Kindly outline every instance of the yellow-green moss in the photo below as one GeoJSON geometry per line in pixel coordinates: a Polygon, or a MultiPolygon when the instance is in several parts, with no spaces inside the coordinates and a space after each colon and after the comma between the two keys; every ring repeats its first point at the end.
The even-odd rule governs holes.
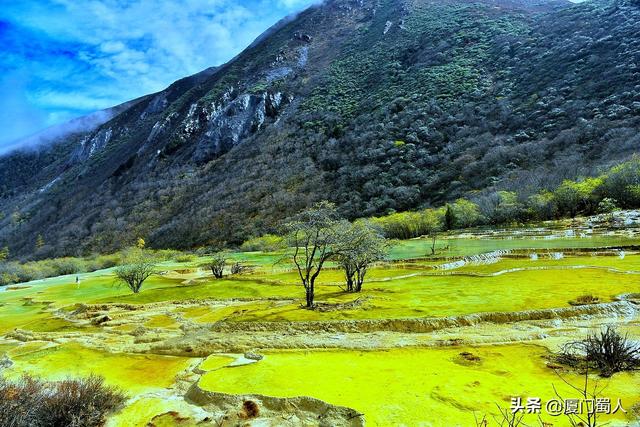
{"type": "Polygon", "coordinates": [[[95,374],[104,376],[107,383],[117,386],[130,393],[139,393],[151,390],[167,388],[173,384],[176,375],[188,367],[192,360],[187,358],[153,355],[145,355],[120,353],[116,354],[90,349],[77,344],[64,344],[59,346],[36,351],[16,356],[13,360],[15,364],[5,373],[13,377],[23,374],[29,374],[51,380],[59,380],[67,377],[84,376],[95,374]]]}
{"type": "MultiPolygon", "coordinates": [[[[396,349],[385,351],[290,351],[267,353],[265,359],[255,364],[209,372],[199,382],[203,389],[228,393],[256,393],[286,397],[309,395],[335,404],[353,407],[366,415],[367,425],[382,426],[473,426],[474,415],[496,414],[496,404],[509,409],[510,397],[539,397],[546,401],[554,397],[553,384],[564,397],[578,397],[544,364],[545,349],[530,344],[471,348],[421,349],[396,349]],[[459,354],[466,351],[480,358],[471,362],[459,354]]],[[[639,401],[640,377],[629,373],[621,373],[610,379],[604,396],[614,399],[621,398],[626,410],[639,401]]],[[[567,381],[580,385],[583,378],[572,374],[565,374],[567,381]]],[[[568,425],[564,419],[547,417],[557,425],[568,425]]],[[[611,418],[623,421],[620,413],[611,418]]]]}

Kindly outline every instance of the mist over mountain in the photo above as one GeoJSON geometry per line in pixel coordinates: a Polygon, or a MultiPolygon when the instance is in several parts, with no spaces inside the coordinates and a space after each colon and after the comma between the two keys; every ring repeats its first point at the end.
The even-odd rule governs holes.
{"type": "Polygon", "coordinates": [[[563,1],[485,0],[474,2],[458,0],[328,0],[276,25],[229,63],[177,81],[164,90],[122,105],[88,127],[68,128],[35,150],[17,150],[0,157],[0,247],[9,246],[12,254],[40,257],[110,251],[143,237],[151,246],[184,248],[205,245],[238,244],[248,237],[274,230],[279,221],[315,201],[330,198],[349,219],[442,204],[463,196],[481,202],[500,190],[517,190],[522,198],[567,179],[590,176],[640,151],[640,32],[640,5],[633,1],[592,1],[576,4],[563,1]],[[34,250],[38,235],[45,243],[34,250]]]}
{"type": "Polygon", "coordinates": [[[137,101],[133,100],[118,106],[103,110],[97,111],[88,115],[76,118],[65,123],[52,126],[25,138],[21,138],[0,148],[0,155],[10,153],[17,150],[24,151],[39,149],[43,145],[53,144],[74,134],[91,132],[101,125],[105,123],[121,112],[127,109],[137,101]]]}

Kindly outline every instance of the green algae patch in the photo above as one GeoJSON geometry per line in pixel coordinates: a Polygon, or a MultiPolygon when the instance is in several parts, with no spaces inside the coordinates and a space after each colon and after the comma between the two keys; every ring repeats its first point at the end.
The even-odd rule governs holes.
{"type": "Polygon", "coordinates": [[[129,323],[130,324],[125,324],[114,326],[111,327],[112,330],[129,333],[134,331],[139,327],[137,324],[133,324],[129,323]]]}
{"type": "Polygon", "coordinates": [[[633,340],[640,343],[640,318],[632,321],[626,322],[617,328],[618,332],[626,336],[629,340],[633,340]]]}
{"type": "MultiPolygon", "coordinates": [[[[115,285],[115,278],[109,274],[102,272],[101,274],[93,273],[84,275],[79,286],[75,285],[75,277],[65,276],[32,282],[32,286],[24,289],[0,293],[0,336],[17,328],[39,332],[48,332],[89,331],[90,328],[80,327],[53,315],[53,310],[62,309],[67,312],[73,311],[77,302],[88,303],[93,303],[99,300],[116,296],[130,294],[129,290],[115,285]]],[[[169,279],[156,275],[149,279],[144,288],[150,290],[165,287],[175,287],[180,281],[173,279],[169,279]]]]}
{"type": "Polygon", "coordinates": [[[126,294],[103,299],[99,302],[138,303],[146,303],[170,301],[180,301],[196,299],[247,299],[281,297],[289,297],[295,292],[294,285],[284,285],[269,283],[251,277],[243,280],[235,279],[203,279],[192,284],[154,289],[144,289],[138,294],[126,294]]]}
{"type": "MultiPolygon", "coordinates": [[[[228,320],[231,318],[244,315],[247,309],[243,308],[248,304],[242,303],[238,304],[230,304],[226,306],[216,306],[212,307],[208,306],[198,306],[179,309],[178,312],[182,313],[185,318],[190,320],[202,323],[209,323],[224,320],[228,320]]],[[[249,303],[251,306],[256,303],[249,303]]]]}
{"type": "MultiPolygon", "coordinates": [[[[456,316],[484,312],[504,312],[569,307],[569,302],[583,295],[593,295],[603,302],[609,302],[617,295],[638,291],[638,274],[626,274],[638,269],[640,257],[631,255],[624,258],[612,257],[580,257],[558,260],[503,259],[491,265],[471,265],[453,270],[436,271],[430,266],[415,265],[413,269],[378,266],[370,270],[362,294],[353,294],[342,292],[342,272],[334,269],[323,271],[317,281],[316,301],[324,304],[325,310],[306,310],[300,304],[305,294],[294,272],[260,273],[237,279],[231,278],[221,280],[203,279],[189,285],[163,277],[154,278],[152,285],[136,295],[112,287],[112,278],[99,277],[87,279],[78,290],[74,285],[61,290],[66,285],[55,285],[40,295],[30,288],[30,296],[9,297],[0,309],[0,333],[6,333],[18,328],[40,332],[92,331],[53,316],[48,305],[33,301],[56,301],[52,292],[64,294],[63,302],[70,303],[68,292],[80,292],[74,302],[86,300],[84,292],[91,298],[106,292],[117,292],[93,302],[143,303],[211,299],[221,303],[175,309],[187,319],[203,323],[223,321],[297,321],[371,319],[456,316]]],[[[171,329],[180,326],[168,316],[150,316],[145,326],[171,329]]]]}
{"type": "Polygon", "coordinates": [[[23,355],[33,352],[38,351],[48,346],[51,346],[51,343],[42,341],[34,341],[22,343],[20,342],[13,342],[8,342],[0,343],[0,356],[5,354],[12,358],[23,355]]]}
{"type": "Polygon", "coordinates": [[[4,306],[0,307],[0,336],[17,328],[38,332],[62,332],[83,331],[90,332],[96,329],[89,326],[80,326],[64,319],[58,317],[48,308],[49,304],[35,303],[30,300],[13,301],[4,306]]]}
{"type": "Polygon", "coordinates": [[[500,258],[496,263],[478,264],[471,263],[451,271],[457,273],[461,272],[490,275],[491,274],[500,274],[503,272],[515,269],[546,269],[555,270],[589,268],[597,268],[631,274],[640,274],[640,255],[636,254],[612,256],[610,255],[598,256],[594,255],[578,256],[564,256],[558,259],[553,259],[552,254],[544,253],[532,252],[528,258],[500,258]],[[532,254],[536,258],[531,258],[532,254]]]}
{"type": "Polygon", "coordinates": [[[4,306],[0,307],[0,319],[3,319],[0,323],[0,336],[17,328],[28,329],[30,324],[40,324],[45,320],[53,320],[52,314],[44,310],[45,306],[38,304],[33,304],[29,302],[21,301],[13,301],[4,306]]]}
{"type": "MultiPolygon", "coordinates": [[[[367,425],[436,426],[473,425],[475,415],[496,415],[496,404],[508,409],[511,397],[539,397],[545,402],[555,397],[553,384],[565,398],[576,398],[575,392],[565,385],[545,363],[546,350],[541,347],[520,344],[487,347],[428,349],[394,349],[386,351],[290,351],[267,353],[265,358],[258,363],[235,368],[212,371],[203,376],[198,385],[205,390],[236,394],[256,393],[281,397],[310,396],[335,404],[351,407],[365,414],[367,425]]],[[[640,400],[637,391],[640,387],[639,374],[622,373],[610,378],[604,397],[611,397],[615,403],[619,397],[627,411],[640,400]]],[[[579,375],[565,374],[566,380],[580,386],[582,379],[579,375]]],[[[548,421],[560,426],[569,424],[561,418],[547,417],[548,421]]],[[[619,413],[608,419],[624,421],[624,414],[619,413]]]]}
{"type": "Polygon", "coordinates": [[[195,426],[196,424],[192,419],[187,416],[183,418],[182,413],[190,414],[190,409],[184,400],[175,398],[144,397],[134,401],[125,408],[113,415],[107,420],[106,427],[118,427],[122,426],[141,427],[152,425],[158,427],[166,426],[167,427],[186,427],[195,426]]]}
{"type": "MultiPolygon", "coordinates": [[[[390,280],[399,279],[406,276],[417,273],[415,269],[402,268],[392,264],[378,264],[368,270],[366,277],[368,281],[390,280]]],[[[341,269],[335,268],[324,268],[319,277],[319,282],[326,285],[336,285],[336,291],[338,289],[337,285],[344,286],[344,273],[341,269]]],[[[289,271],[276,273],[268,275],[268,280],[283,284],[294,285],[299,285],[300,279],[297,271],[289,271]]]]}
{"type": "Polygon", "coordinates": [[[148,321],[143,325],[150,328],[164,328],[175,329],[181,326],[173,318],[169,316],[164,314],[156,315],[150,317],[148,321]]]}
{"type": "Polygon", "coordinates": [[[0,356],[4,355],[2,354],[7,354],[12,350],[19,346],[19,344],[13,343],[0,343],[0,356]]]}
{"type": "MultiPolygon", "coordinates": [[[[118,285],[115,276],[108,272],[103,271],[79,276],[83,277],[78,286],[75,282],[75,277],[64,276],[31,282],[30,288],[0,293],[0,302],[14,303],[20,300],[29,299],[35,303],[44,302],[51,302],[58,308],[76,304],[80,302],[90,304],[132,294],[130,290],[125,286],[118,285]]],[[[143,286],[143,291],[169,287],[176,288],[182,281],[178,279],[165,277],[157,274],[150,277],[143,286]]]]}
{"type": "Polygon", "coordinates": [[[24,374],[28,374],[48,380],[58,380],[70,377],[86,376],[93,374],[104,376],[107,383],[121,388],[126,392],[137,394],[152,390],[163,389],[173,385],[176,375],[190,366],[191,359],[178,357],[120,353],[116,354],[90,349],[77,344],[64,344],[59,346],[32,352],[17,356],[12,360],[16,363],[6,374],[14,377],[24,374]]]}
{"type": "Polygon", "coordinates": [[[23,329],[27,329],[34,332],[83,332],[90,333],[98,330],[99,329],[92,325],[84,325],[80,326],[67,320],[52,316],[47,318],[37,320],[24,325],[23,329]]]}
{"type": "Polygon", "coordinates": [[[228,356],[220,355],[210,355],[197,367],[203,371],[211,371],[219,369],[227,366],[234,361],[234,358],[228,356]]]}
{"type": "Polygon", "coordinates": [[[208,307],[204,306],[196,306],[192,307],[188,307],[180,309],[177,311],[183,314],[185,318],[190,319],[197,319],[210,314],[212,310],[208,307]]]}
{"type": "MultiPolygon", "coordinates": [[[[184,315],[200,322],[231,321],[293,321],[441,317],[471,314],[482,312],[516,312],[528,310],[570,307],[569,302],[583,295],[594,295],[604,302],[610,301],[617,295],[633,292],[638,289],[638,275],[627,274],[596,268],[551,269],[507,271],[503,274],[493,276],[457,275],[415,275],[389,280],[367,281],[361,294],[344,293],[338,287],[319,282],[316,291],[316,302],[336,305],[335,309],[321,310],[309,310],[301,307],[300,302],[303,296],[302,286],[295,286],[289,293],[290,300],[273,301],[259,300],[213,309],[204,307],[188,308],[184,315]],[[359,304],[351,304],[359,299],[359,304]]],[[[246,281],[244,285],[259,292],[262,284],[246,281]]]]}
{"type": "MultiPolygon", "coordinates": [[[[458,237],[436,240],[437,256],[452,257],[460,257],[500,250],[533,249],[541,250],[561,248],[591,248],[640,245],[640,238],[601,235],[585,237],[570,237],[548,238],[550,235],[534,238],[516,234],[511,236],[500,238],[464,238],[458,237]]],[[[431,239],[418,239],[399,241],[391,248],[390,258],[396,260],[403,259],[428,257],[431,252],[431,239]]]]}
{"type": "MultiPolygon", "coordinates": [[[[52,301],[56,301],[57,304],[74,304],[78,302],[91,303],[107,302],[116,298],[132,295],[130,290],[125,286],[118,285],[116,277],[110,274],[100,276],[92,277],[82,280],[78,287],[73,283],[66,283],[55,286],[50,286],[45,289],[39,298],[45,298],[52,301]]],[[[173,288],[177,287],[182,281],[181,279],[165,277],[157,274],[151,276],[144,284],[141,292],[164,288],[168,287],[173,288]]],[[[147,302],[142,298],[137,298],[134,302],[142,303],[147,302]]]]}

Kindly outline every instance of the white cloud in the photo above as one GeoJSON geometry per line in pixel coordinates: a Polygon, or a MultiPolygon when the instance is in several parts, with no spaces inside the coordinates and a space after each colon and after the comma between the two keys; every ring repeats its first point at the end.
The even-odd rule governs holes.
{"type": "Polygon", "coordinates": [[[2,7],[0,17],[23,27],[47,41],[68,47],[74,54],[44,59],[38,63],[31,63],[26,58],[23,72],[30,76],[38,90],[30,90],[28,97],[31,103],[45,110],[50,120],[69,116],[68,109],[87,111],[105,108],[162,89],[175,80],[225,62],[235,56],[265,30],[283,17],[316,2],[312,0],[261,0],[243,1],[221,0],[187,0],[178,2],[166,0],[92,0],[79,2],[75,0],[45,0],[36,2],[18,2],[2,7]],[[54,115],[56,109],[63,109],[54,115]]]}
{"type": "Polygon", "coordinates": [[[92,94],[80,93],[74,93],[55,91],[43,91],[34,93],[29,96],[32,105],[41,107],[42,109],[70,111],[68,110],[93,111],[104,109],[103,105],[113,106],[119,103],[119,100],[111,97],[92,94]]]}
{"type": "Polygon", "coordinates": [[[105,53],[116,53],[120,52],[126,48],[125,44],[120,41],[109,41],[102,43],[100,46],[100,50],[105,53]]]}

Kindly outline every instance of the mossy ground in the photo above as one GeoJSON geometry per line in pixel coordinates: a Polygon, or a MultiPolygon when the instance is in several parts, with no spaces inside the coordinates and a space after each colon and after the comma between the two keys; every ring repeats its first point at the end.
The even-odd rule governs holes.
{"type": "MultiPolygon", "coordinates": [[[[317,300],[331,305],[363,299],[359,306],[326,311],[308,310],[301,307],[303,293],[291,264],[281,261],[283,253],[232,253],[231,257],[253,267],[253,273],[216,280],[196,266],[204,260],[162,264],[137,295],[116,284],[110,269],[82,275],[77,287],[74,275],[44,280],[0,292],[0,335],[10,334],[16,328],[46,337],[23,343],[0,340],[0,355],[6,353],[15,364],[4,372],[10,377],[27,373],[53,379],[97,373],[105,376],[108,383],[124,388],[135,400],[109,422],[125,421],[144,426],[152,417],[173,410],[195,416],[183,401],[161,396],[162,392],[174,388],[176,379],[201,359],[115,351],[123,337],[139,342],[135,331],[141,327],[149,331],[142,340],[162,339],[161,333],[180,334],[182,326],[225,321],[239,323],[261,321],[294,322],[313,320],[432,318],[487,312],[506,312],[565,307],[578,296],[590,294],[606,303],[623,294],[640,292],[640,256],[635,249],[640,239],[618,236],[565,237],[561,229],[548,239],[539,233],[507,233],[497,237],[450,236],[437,242],[437,257],[430,257],[429,239],[402,240],[392,248],[390,261],[371,269],[362,294],[343,293],[341,271],[330,265],[318,278],[317,300]],[[79,304],[148,304],[144,310],[123,311],[115,323],[99,326],[75,319],[73,315],[79,304]],[[494,251],[510,251],[499,258],[480,261],[470,260],[453,268],[444,266],[468,256],[494,251]],[[627,247],[623,250],[602,250],[606,247],[627,247]]],[[[567,340],[561,327],[535,345],[518,344],[444,348],[385,348],[389,340],[376,339],[371,351],[305,349],[286,351],[265,350],[268,356],[256,364],[226,369],[232,358],[213,354],[199,366],[202,388],[228,393],[258,393],[277,396],[308,395],[364,412],[369,425],[473,425],[473,414],[496,414],[496,404],[507,406],[511,396],[552,398],[552,384],[562,384],[545,362],[548,348],[567,340]],[[465,350],[481,358],[473,363],[459,356],[465,350]]],[[[626,372],[609,379],[606,397],[621,398],[627,410],[639,402],[640,376],[626,372]]],[[[613,319],[630,338],[640,338],[640,324],[637,319],[613,319]]],[[[169,414],[155,420],[157,424],[178,425],[169,414]]],[[[574,383],[579,380],[574,374],[564,373],[574,383]]],[[[566,334],[574,334],[580,329],[566,328],[566,334]]],[[[415,342],[428,344],[428,335],[415,342]]],[[[554,425],[564,425],[557,418],[554,425]]]]}
{"type": "Polygon", "coordinates": [[[107,384],[120,387],[131,395],[168,388],[174,383],[176,375],[187,368],[191,362],[188,358],[142,354],[119,354],[90,349],[79,344],[70,343],[33,351],[28,353],[15,355],[12,359],[16,364],[7,373],[9,377],[15,377],[26,374],[50,380],[58,380],[73,376],[86,376],[92,374],[103,375],[107,384]]]}
{"type": "MultiPolygon", "coordinates": [[[[384,426],[471,426],[474,421],[474,413],[481,418],[483,414],[497,415],[496,404],[509,409],[511,397],[539,397],[545,402],[555,397],[553,386],[566,398],[579,397],[545,363],[546,349],[535,345],[510,345],[466,348],[418,349],[394,349],[383,351],[291,351],[268,353],[263,361],[255,364],[215,371],[205,374],[199,384],[204,389],[236,394],[254,393],[288,397],[311,395],[335,404],[350,406],[366,415],[367,425],[384,426]],[[464,351],[480,358],[476,361],[470,361],[461,356],[464,351]]],[[[624,373],[607,380],[606,396],[622,399],[623,407],[628,410],[638,401],[637,391],[640,387],[640,376],[624,373]]],[[[566,380],[578,386],[583,384],[580,375],[562,373],[566,380]]],[[[544,417],[545,421],[561,426],[570,425],[567,421],[557,417],[544,417]]],[[[625,414],[620,412],[606,419],[624,422],[625,414]]],[[[526,420],[535,422],[533,415],[526,420]]]]}

